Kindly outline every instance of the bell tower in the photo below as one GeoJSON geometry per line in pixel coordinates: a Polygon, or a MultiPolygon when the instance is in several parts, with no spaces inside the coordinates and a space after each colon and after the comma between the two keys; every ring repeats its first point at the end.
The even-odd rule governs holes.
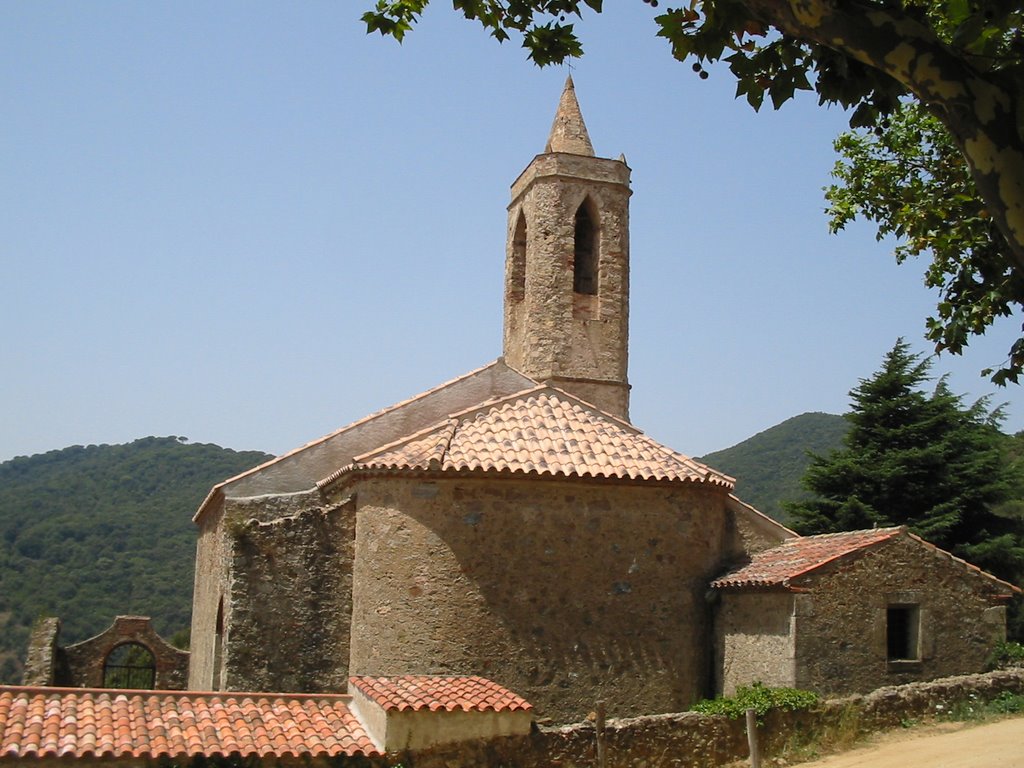
{"type": "Polygon", "coordinates": [[[621,418],[628,420],[629,386],[627,378],[629,271],[629,238],[628,211],[630,170],[623,159],[614,160],[596,157],[583,120],[571,77],[567,79],[544,153],[537,155],[512,186],[508,222],[505,281],[503,355],[507,364],[537,381],[549,382],[621,418]]]}

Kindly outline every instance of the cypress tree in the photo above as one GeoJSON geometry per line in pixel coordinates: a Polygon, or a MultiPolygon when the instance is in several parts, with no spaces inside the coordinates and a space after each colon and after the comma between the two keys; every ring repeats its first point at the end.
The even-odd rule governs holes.
{"type": "Polygon", "coordinates": [[[881,369],[851,391],[851,411],[845,415],[851,426],[842,448],[826,456],[814,456],[802,483],[816,498],[787,505],[793,528],[803,534],[824,533],[903,524],[927,540],[1007,580],[1016,582],[1024,572],[1024,529],[1019,515],[1002,513],[1013,494],[1014,477],[1002,450],[1009,439],[998,430],[1003,414],[997,409],[989,411],[987,398],[965,407],[962,397],[953,393],[941,378],[930,394],[922,388],[930,379],[930,361],[912,353],[902,338],[885,357],[881,369]]]}

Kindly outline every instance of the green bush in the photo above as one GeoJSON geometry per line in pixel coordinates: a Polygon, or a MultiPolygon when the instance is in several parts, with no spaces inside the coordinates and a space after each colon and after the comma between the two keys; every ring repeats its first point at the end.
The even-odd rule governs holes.
{"type": "Polygon", "coordinates": [[[998,714],[1018,714],[1024,712],[1024,694],[1018,694],[1008,691],[1004,691],[997,696],[990,704],[990,708],[998,714]]]}
{"type": "Polygon", "coordinates": [[[986,662],[986,668],[989,670],[1001,669],[1024,666],[1024,645],[1017,642],[998,642],[986,662]]]}
{"type": "Polygon", "coordinates": [[[810,708],[818,702],[819,698],[817,694],[811,691],[789,688],[772,688],[755,681],[751,686],[741,686],[733,696],[702,700],[692,707],[693,711],[714,715],[724,715],[733,719],[744,717],[747,709],[753,709],[760,723],[769,710],[776,709],[791,711],[810,708]]]}

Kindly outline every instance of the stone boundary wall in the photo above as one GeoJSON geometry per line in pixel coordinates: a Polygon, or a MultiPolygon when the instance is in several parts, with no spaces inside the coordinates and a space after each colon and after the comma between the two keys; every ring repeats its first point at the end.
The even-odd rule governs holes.
{"type": "MultiPolygon", "coordinates": [[[[806,742],[806,736],[831,729],[863,733],[895,727],[905,720],[938,715],[960,702],[992,700],[1002,692],[1024,693],[1024,668],[883,688],[868,694],[828,700],[813,711],[791,713],[771,712],[759,734],[764,759],[780,753],[789,744],[806,742]]],[[[613,720],[606,725],[605,738],[608,768],[710,768],[749,758],[743,721],[689,712],[613,720]]],[[[529,736],[503,738],[393,756],[391,763],[399,762],[406,768],[452,768],[456,766],[502,766],[506,768],[590,768],[596,767],[596,729],[591,721],[567,726],[535,729],[529,736]]]]}

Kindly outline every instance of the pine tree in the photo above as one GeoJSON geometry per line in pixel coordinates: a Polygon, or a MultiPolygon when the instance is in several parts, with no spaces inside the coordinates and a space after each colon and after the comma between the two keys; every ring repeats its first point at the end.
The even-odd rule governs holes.
{"type": "Polygon", "coordinates": [[[1005,579],[1015,582],[1024,574],[1024,529],[1019,516],[999,512],[1013,496],[1014,476],[1003,454],[1007,438],[997,428],[1003,416],[998,409],[991,412],[985,399],[968,406],[940,378],[931,394],[922,389],[930,379],[930,361],[910,352],[909,345],[900,339],[885,357],[882,368],[851,391],[852,409],[846,416],[851,426],[841,450],[813,458],[802,483],[817,498],[787,505],[793,528],[804,534],[834,532],[882,526],[905,525],[921,537],[1005,579]]]}

